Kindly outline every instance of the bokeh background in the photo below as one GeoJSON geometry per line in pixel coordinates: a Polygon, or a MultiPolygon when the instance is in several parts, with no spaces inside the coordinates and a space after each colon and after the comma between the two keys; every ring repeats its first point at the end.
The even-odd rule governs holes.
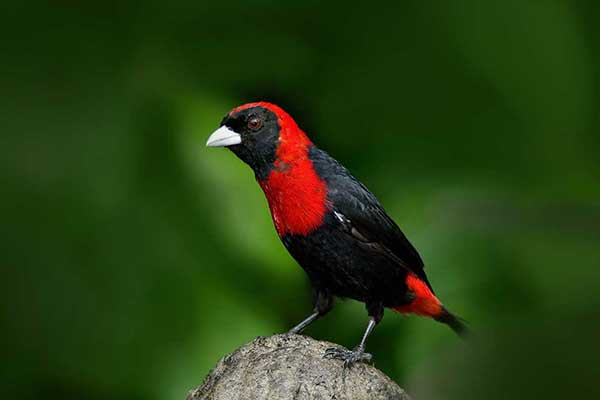
{"type": "MultiPolygon", "coordinates": [[[[286,108],[319,146],[330,152],[371,188],[420,251],[435,289],[448,306],[469,321],[475,335],[463,343],[441,324],[388,312],[367,346],[379,367],[417,398],[597,398],[600,270],[600,49],[600,3],[593,1],[503,1],[326,3],[310,1],[234,1],[97,1],[3,2],[0,14],[0,80],[1,338],[2,399],[182,399],[223,355],[257,336],[284,331],[309,314],[312,298],[304,273],[287,254],[275,234],[265,200],[249,169],[226,150],[204,148],[205,140],[231,108],[248,101],[271,100],[286,108]]],[[[367,321],[362,304],[340,300],[332,313],[305,333],[351,347],[358,341],[367,321]]]]}

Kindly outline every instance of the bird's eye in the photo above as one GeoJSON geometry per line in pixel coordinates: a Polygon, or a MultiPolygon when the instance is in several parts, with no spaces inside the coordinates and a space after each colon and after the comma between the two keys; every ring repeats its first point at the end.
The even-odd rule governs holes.
{"type": "Polygon", "coordinates": [[[260,118],[256,116],[253,116],[249,118],[247,124],[248,128],[254,131],[258,130],[262,125],[262,122],[260,118]]]}

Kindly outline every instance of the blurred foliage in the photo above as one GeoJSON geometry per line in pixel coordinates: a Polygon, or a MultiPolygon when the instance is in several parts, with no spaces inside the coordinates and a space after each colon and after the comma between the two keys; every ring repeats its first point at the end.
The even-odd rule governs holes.
{"type": "MultiPolygon", "coordinates": [[[[600,250],[600,84],[600,6],[594,1],[421,2],[338,4],[303,0],[283,2],[127,2],[105,1],[6,2],[1,5],[0,183],[2,188],[1,375],[3,398],[183,399],[222,355],[259,335],[283,332],[308,314],[312,305],[305,275],[284,250],[274,231],[264,198],[249,169],[227,151],[204,148],[205,139],[233,106],[260,99],[274,101],[288,110],[316,142],[348,167],[373,190],[423,255],[432,284],[448,306],[469,321],[476,336],[463,344],[446,328],[431,321],[389,313],[368,343],[377,365],[418,398],[530,398],[599,397],[594,378],[598,362],[600,250]]],[[[307,334],[351,347],[359,340],[367,319],[362,304],[341,300],[329,316],[308,329],[307,334]]]]}

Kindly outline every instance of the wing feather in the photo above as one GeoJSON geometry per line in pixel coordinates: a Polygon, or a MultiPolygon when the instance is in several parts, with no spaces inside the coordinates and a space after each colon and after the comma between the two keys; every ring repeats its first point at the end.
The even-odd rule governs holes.
{"type": "Polygon", "coordinates": [[[328,197],[341,227],[346,224],[345,229],[349,229],[358,240],[371,242],[380,246],[393,255],[400,267],[407,269],[431,287],[424,270],[424,264],[419,254],[398,226],[390,217],[373,194],[359,181],[355,178],[342,166],[326,153],[320,150],[312,151],[311,158],[320,176],[326,180],[328,189],[328,197]]]}

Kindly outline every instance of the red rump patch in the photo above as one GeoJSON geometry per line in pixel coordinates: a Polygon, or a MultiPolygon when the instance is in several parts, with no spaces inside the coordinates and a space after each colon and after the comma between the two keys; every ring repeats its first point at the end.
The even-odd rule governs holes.
{"type": "Polygon", "coordinates": [[[283,109],[271,103],[259,102],[242,105],[232,110],[230,114],[249,108],[260,106],[265,108],[277,115],[280,129],[279,141],[273,170],[267,179],[258,182],[265,194],[268,201],[275,227],[279,235],[292,234],[308,235],[322,224],[324,217],[328,210],[327,197],[327,187],[325,181],[318,176],[308,155],[309,147],[312,143],[303,131],[299,128],[294,120],[283,109]]]}
{"type": "Polygon", "coordinates": [[[430,317],[438,317],[442,312],[443,308],[441,303],[431,291],[425,282],[421,281],[416,275],[409,273],[406,279],[406,283],[409,290],[414,293],[415,299],[409,304],[392,308],[394,310],[406,314],[414,313],[415,314],[430,317]]]}

